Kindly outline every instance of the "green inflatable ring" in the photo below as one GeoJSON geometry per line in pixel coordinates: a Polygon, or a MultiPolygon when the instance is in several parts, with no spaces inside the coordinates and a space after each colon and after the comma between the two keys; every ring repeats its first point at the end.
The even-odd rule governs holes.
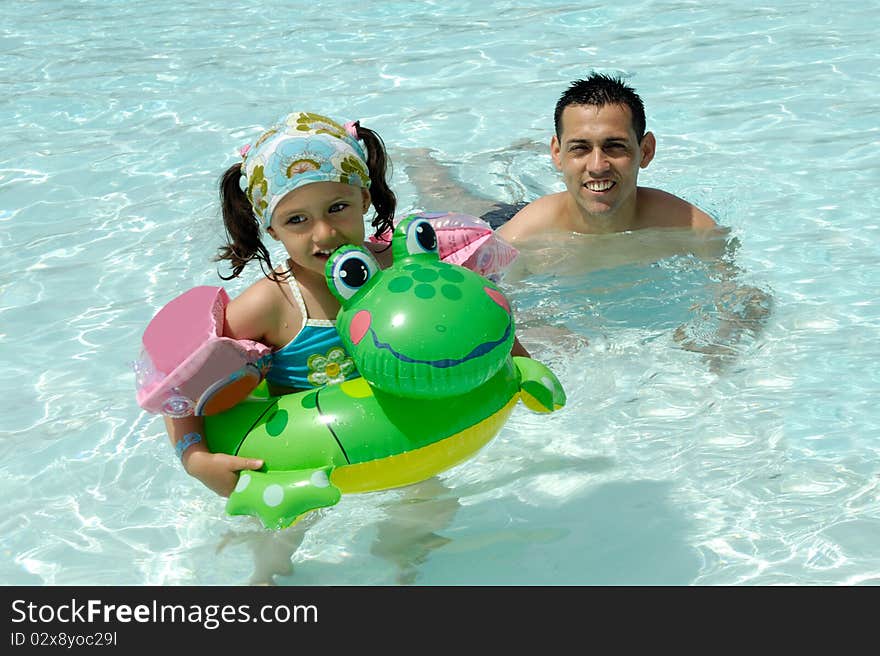
{"type": "Polygon", "coordinates": [[[210,450],[265,460],[261,471],[243,471],[226,507],[230,515],[256,515],[267,528],[286,528],[310,511],[336,504],[342,494],[398,487],[424,480],[471,457],[498,433],[520,399],[531,410],[550,413],[565,405],[565,394],[556,376],[544,365],[530,358],[511,357],[515,326],[508,301],[494,283],[465,268],[440,261],[435,233],[428,222],[414,214],[397,225],[392,242],[394,264],[383,271],[366,249],[349,245],[336,250],[326,266],[328,284],[341,303],[336,327],[362,378],[280,397],[254,395],[223,413],[206,417],[206,435],[210,450]]]}

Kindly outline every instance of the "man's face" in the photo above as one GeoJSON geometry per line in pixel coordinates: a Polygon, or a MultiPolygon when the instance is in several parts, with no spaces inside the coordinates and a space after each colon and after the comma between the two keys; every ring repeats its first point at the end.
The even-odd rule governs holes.
{"type": "Polygon", "coordinates": [[[551,154],[556,167],[562,172],[565,185],[579,207],[588,214],[612,219],[615,213],[630,207],[635,210],[636,187],[639,168],[645,168],[654,156],[654,136],[647,132],[640,145],[633,128],[630,108],[623,105],[613,104],[599,107],[590,105],[571,105],[565,108],[561,117],[561,138],[553,137],[551,144],[551,154]]]}

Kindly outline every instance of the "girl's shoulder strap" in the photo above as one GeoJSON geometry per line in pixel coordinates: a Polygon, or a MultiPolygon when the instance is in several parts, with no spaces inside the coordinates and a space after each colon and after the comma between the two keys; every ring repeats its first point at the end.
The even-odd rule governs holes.
{"type": "Polygon", "coordinates": [[[298,282],[292,273],[288,273],[287,281],[294,299],[300,311],[303,321],[302,326],[332,327],[335,326],[335,321],[328,319],[316,319],[310,317],[298,282]]]}
{"type": "Polygon", "coordinates": [[[301,313],[304,325],[309,317],[307,309],[298,283],[292,272],[288,272],[287,281],[293,297],[301,313]]]}

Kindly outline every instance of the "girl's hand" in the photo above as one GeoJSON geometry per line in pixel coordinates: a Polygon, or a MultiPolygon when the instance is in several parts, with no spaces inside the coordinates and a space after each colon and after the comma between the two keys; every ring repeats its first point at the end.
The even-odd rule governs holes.
{"type": "Polygon", "coordinates": [[[247,458],[219,453],[212,453],[204,449],[190,449],[184,454],[183,463],[184,467],[188,474],[196,478],[220,496],[227,497],[232,493],[238,481],[240,470],[258,470],[264,465],[262,460],[247,458]]]}

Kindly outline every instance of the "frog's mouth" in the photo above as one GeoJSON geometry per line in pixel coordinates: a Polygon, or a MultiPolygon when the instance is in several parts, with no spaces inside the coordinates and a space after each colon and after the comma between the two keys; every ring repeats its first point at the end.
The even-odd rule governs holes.
{"type": "Polygon", "coordinates": [[[425,360],[412,358],[396,350],[388,343],[380,341],[373,328],[369,327],[368,331],[372,338],[374,346],[378,349],[387,351],[400,361],[411,364],[420,364],[438,368],[450,368],[487,354],[499,345],[504,343],[509,337],[512,329],[512,322],[508,321],[503,336],[496,340],[485,342],[477,346],[466,355],[460,358],[446,358],[434,360],[425,360]]]}
{"type": "Polygon", "coordinates": [[[509,339],[513,328],[513,322],[509,303],[502,293],[490,287],[484,287],[483,291],[500,307],[505,311],[508,320],[504,333],[499,339],[485,342],[475,347],[466,355],[460,358],[444,358],[433,360],[416,359],[398,351],[389,343],[381,341],[372,326],[372,314],[367,310],[360,310],[353,317],[348,327],[349,337],[354,345],[358,345],[366,335],[370,333],[374,345],[377,349],[387,351],[400,361],[409,364],[419,364],[444,369],[456,366],[489,353],[495,348],[509,339]]]}
{"type": "Polygon", "coordinates": [[[502,336],[497,339],[482,343],[475,347],[466,356],[459,358],[440,358],[436,360],[420,360],[409,356],[397,350],[388,342],[383,342],[376,333],[372,326],[373,318],[368,310],[360,310],[352,319],[348,330],[352,343],[356,345],[368,334],[373,338],[373,346],[380,350],[386,351],[402,362],[410,364],[423,364],[440,369],[447,369],[490,353],[495,347],[507,341],[513,328],[513,323],[508,313],[508,320],[502,336]]]}

